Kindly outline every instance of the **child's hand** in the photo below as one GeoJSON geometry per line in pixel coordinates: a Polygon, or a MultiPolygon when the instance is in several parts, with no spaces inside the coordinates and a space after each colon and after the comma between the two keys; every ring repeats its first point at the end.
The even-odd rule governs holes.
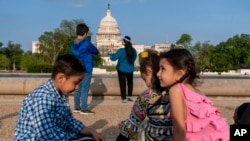
{"type": "Polygon", "coordinates": [[[92,135],[92,137],[93,137],[95,141],[105,141],[105,138],[100,134],[95,131],[95,130],[88,127],[86,127],[80,132],[83,134],[92,135]]]}
{"type": "Polygon", "coordinates": [[[105,138],[100,134],[96,132],[93,132],[92,135],[95,140],[96,141],[105,141],[105,138]]]}
{"type": "Polygon", "coordinates": [[[111,52],[115,51],[114,50],[114,44],[111,43],[110,48],[111,52]]]}

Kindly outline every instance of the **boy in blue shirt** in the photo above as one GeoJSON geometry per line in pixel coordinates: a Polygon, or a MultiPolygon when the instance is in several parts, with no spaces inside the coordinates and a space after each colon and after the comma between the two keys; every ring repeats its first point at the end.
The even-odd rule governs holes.
{"type": "Polygon", "coordinates": [[[94,112],[88,109],[87,101],[88,99],[88,92],[89,92],[92,75],[93,67],[93,62],[92,55],[97,55],[99,52],[97,48],[87,39],[87,35],[89,31],[89,29],[87,25],[83,23],[77,25],[76,30],[77,37],[76,38],[72,43],[71,46],[71,53],[78,57],[85,66],[86,67],[86,71],[84,79],[82,80],[80,84],[79,89],[74,92],[74,104],[75,108],[74,112],[78,112],[81,114],[85,115],[94,114],[94,112]]]}

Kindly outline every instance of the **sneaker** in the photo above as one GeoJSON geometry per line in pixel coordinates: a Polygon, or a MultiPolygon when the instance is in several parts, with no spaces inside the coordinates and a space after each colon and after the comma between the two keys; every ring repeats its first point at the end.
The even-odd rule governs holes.
{"type": "Polygon", "coordinates": [[[94,112],[90,110],[82,110],[81,109],[80,114],[85,115],[90,115],[94,114],[94,112]]]}
{"type": "Polygon", "coordinates": [[[124,99],[123,98],[122,103],[126,103],[127,101],[128,100],[124,99]]]}
{"type": "Polygon", "coordinates": [[[127,99],[129,100],[127,101],[133,101],[133,99],[130,95],[127,99]]]}
{"type": "Polygon", "coordinates": [[[74,109],[74,111],[72,112],[76,113],[80,113],[82,111],[79,109],[74,109]]]}

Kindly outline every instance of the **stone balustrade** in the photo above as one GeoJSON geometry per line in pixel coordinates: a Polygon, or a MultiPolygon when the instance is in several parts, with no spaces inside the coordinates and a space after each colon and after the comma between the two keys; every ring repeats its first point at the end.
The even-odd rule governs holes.
{"type": "MultiPolygon", "coordinates": [[[[202,85],[197,88],[206,94],[206,95],[215,96],[250,96],[250,79],[246,79],[236,78],[235,79],[229,78],[221,78],[217,79],[202,79],[203,81],[202,85]]],[[[48,80],[48,78],[30,77],[0,77],[0,94],[27,94],[29,93],[35,88],[42,83],[48,80]]],[[[90,95],[97,96],[119,96],[120,94],[118,79],[117,79],[116,75],[111,76],[103,75],[98,75],[93,77],[91,82],[90,95]]],[[[134,78],[134,88],[133,93],[134,95],[138,95],[146,89],[146,86],[144,82],[141,78],[137,76],[137,77],[134,78]]]]}

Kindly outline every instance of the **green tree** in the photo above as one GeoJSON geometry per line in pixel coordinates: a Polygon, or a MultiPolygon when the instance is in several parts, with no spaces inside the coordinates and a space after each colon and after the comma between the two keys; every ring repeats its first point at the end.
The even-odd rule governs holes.
{"type": "Polygon", "coordinates": [[[13,41],[9,41],[6,48],[5,49],[5,53],[6,57],[10,59],[10,63],[13,65],[11,67],[13,71],[14,73],[18,67],[18,69],[20,68],[21,58],[23,51],[21,48],[21,45],[19,44],[15,44],[11,42],[13,41]]]}
{"type": "Polygon", "coordinates": [[[28,68],[29,67],[35,65],[35,64],[38,65],[46,64],[46,62],[44,60],[42,55],[38,53],[33,53],[33,55],[31,51],[27,51],[29,52],[25,52],[22,57],[21,66],[23,70],[27,70],[28,68]]]}
{"type": "Polygon", "coordinates": [[[220,50],[216,50],[212,52],[211,56],[211,60],[210,60],[212,64],[212,70],[219,72],[225,71],[229,70],[232,66],[229,62],[228,64],[229,56],[225,53],[224,53],[220,50]]]}
{"type": "Polygon", "coordinates": [[[7,69],[9,68],[10,64],[10,59],[5,56],[4,54],[0,54],[0,69],[8,70],[7,69]]]}
{"type": "Polygon", "coordinates": [[[227,66],[229,70],[230,69],[235,69],[243,67],[249,67],[249,65],[247,61],[249,57],[250,43],[250,35],[244,34],[240,34],[242,35],[236,35],[224,42],[219,43],[216,47],[217,52],[220,52],[220,54],[223,54],[225,62],[224,66],[227,66]]]}
{"type": "Polygon", "coordinates": [[[247,55],[244,60],[244,61],[249,67],[250,63],[250,52],[248,50],[247,55]]]}
{"type": "Polygon", "coordinates": [[[3,46],[3,43],[1,41],[0,43],[0,48],[4,47],[3,46]]]}
{"type": "Polygon", "coordinates": [[[191,45],[192,37],[188,34],[185,33],[181,35],[180,40],[179,38],[176,42],[177,45],[182,45],[184,48],[189,49],[190,49],[191,45]]]}
{"type": "Polygon", "coordinates": [[[197,42],[192,48],[193,54],[195,58],[197,64],[200,69],[210,68],[210,67],[214,65],[211,62],[211,55],[214,50],[215,50],[215,46],[213,46],[213,45],[208,42],[210,41],[206,41],[202,43],[201,42],[197,42]]]}
{"type": "Polygon", "coordinates": [[[56,30],[53,32],[44,32],[44,34],[39,37],[39,49],[38,47],[39,52],[43,55],[45,61],[53,65],[54,62],[58,55],[62,52],[63,48],[67,47],[69,46],[69,42],[70,38],[65,33],[60,30],[56,30]]]}
{"type": "Polygon", "coordinates": [[[44,32],[44,34],[39,37],[39,52],[42,54],[45,61],[53,65],[53,64],[55,60],[59,54],[70,53],[70,45],[74,38],[75,38],[76,34],[75,32],[77,24],[82,23],[84,23],[83,20],[79,19],[75,19],[71,21],[65,20],[62,21],[59,28],[57,28],[52,32],[44,32]]]}
{"type": "Polygon", "coordinates": [[[231,51],[232,59],[233,60],[235,60],[234,63],[235,66],[242,67],[250,67],[248,63],[246,61],[249,55],[250,45],[250,35],[246,34],[242,34],[240,35],[235,35],[234,37],[230,38],[226,41],[227,47],[228,45],[231,51]]]}
{"type": "Polygon", "coordinates": [[[101,54],[100,53],[96,55],[93,55],[94,65],[96,67],[100,67],[102,65],[102,61],[103,61],[101,57],[101,54]]]}
{"type": "Polygon", "coordinates": [[[4,44],[0,42],[0,54],[6,55],[6,47],[4,47],[4,44]]]}

